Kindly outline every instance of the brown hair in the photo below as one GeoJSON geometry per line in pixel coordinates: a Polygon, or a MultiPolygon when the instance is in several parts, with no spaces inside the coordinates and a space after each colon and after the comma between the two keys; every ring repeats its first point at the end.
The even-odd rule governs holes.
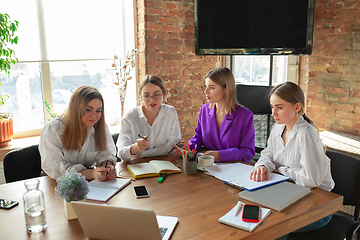
{"type": "Polygon", "coordinates": [[[141,94],[141,92],[143,88],[146,84],[151,83],[161,88],[162,91],[164,95],[166,94],[166,90],[163,82],[159,77],[152,75],[148,75],[144,77],[143,77],[139,83],[138,88],[139,97],[141,94]]]}
{"type": "MultiPolygon", "coordinates": [[[[209,78],[214,82],[219,85],[224,89],[225,89],[225,114],[230,113],[231,116],[231,111],[235,109],[233,107],[241,105],[237,102],[236,97],[236,88],[235,79],[232,73],[229,68],[225,67],[219,67],[211,70],[206,74],[205,79],[209,78]]],[[[210,109],[214,107],[215,103],[211,103],[209,106],[210,109]]]]}
{"type": "Polygon", "coordinates": [[[73,93],[70,99],[69,105],[67,111],[61,116],[64,121],[65,125],[62,134],[61,139],[64,149],[69,150],[78,150],[82,148],[80,143],[83,138],[82,123],[81,118],[84,116],[89,102],[94,99],[100,99],[102,103],[101,116],[98,122],[94,125],[95,133],[95,138],[96,146],[98,150],[106,150],[106,146],[105,142],[106,138],[106,126],[104,116],[104,102],[101,94],[95,87],[89,86],[84,85],[77,88],[73,93]]]}
{"type": "Polygon", "coordinates": [[[305,108],[305,98],[302,90],[297,84],[290,82],[285,82],[274,87],[270,93],[269,96],[270,98],[272,94],[275,94],[283,100],[292,104],[300,103],[301,107],[299,114],[302,115],[305,120],[309,123],[314,126],[319,133],[319,129],[311,119],[306,115],[304,110],[305,108]]]}

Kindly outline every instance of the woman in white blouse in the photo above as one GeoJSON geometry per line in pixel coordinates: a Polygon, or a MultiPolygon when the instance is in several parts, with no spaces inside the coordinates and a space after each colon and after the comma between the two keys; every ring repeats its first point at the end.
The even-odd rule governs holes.
{"type": "MultiPolygon", "coordinates": [[[[323,146],[316,129],[316,127],[311,119],[305,115],[304,110],[305,106],[304,101],[304,95],[299,85],[289,82],[275,86],[269,95],[272,111],[272,115],[276,122],[269,137],[267,147],[261,152],[261,156],[255,165],[255,169],[249,177],[255,181],[262,181],[268,179],[269,172],[277,172],[289,177],[297,184],[311,188],[318,187],[328,191],[333,190],[334,184],[330,170],[330,160],[325,154],[323,146]]],[[[324,226],[332,219],[330,215],[294,232],[301,232],[310,231],[324,226]]],[[[284,237],[280,239],[286,239],[286,235],[284,237]]]]}
{"type": "Polygon", "coordinates": [[[161,79],[156,76],[150,75],[144,77],[139,84],[139,91],[140,99],[142,104],[126,113],[121,122],[121,130],[116,145],[118,149],[117,156],[125,161],[129,160],[135,156],[142,157],[146,157],[166,155],[172,151],[174,144],[178,144],[181,139],[181,133],[177,113],[175,108],[169,105],[163,104],[163,100],[166,93],[166,90],[161,79]]]}
{"type": "Polygon", "coordinates": [[[67,111],[62,115],[53,119],[45,125],[41,133],[39,147],[42,164],[42,169],[52,178],[57,179],[66,174],[66,172],[73,171],[81,172],[88,180],[95,179],[102,181],[116,178],[115,163],[116,165],[116,149],[111,135],[104,120],[104,108],[103,99],[100,93],[96,88],[89,86],[80,86],[72,94],[67,111]],[[91,168],[95,165],[98,167],[91,168]]]}

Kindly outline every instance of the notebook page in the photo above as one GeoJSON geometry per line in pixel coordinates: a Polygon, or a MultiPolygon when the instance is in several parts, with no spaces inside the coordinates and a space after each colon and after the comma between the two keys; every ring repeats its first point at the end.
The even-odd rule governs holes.
{"type": "Polygon", "coordinates": [[[250,177],[251,172],[255,169],[254,166],[249,165],[241,163],[233,163],[231,164],[225,163],[223,164],[217,164],[217,166],[207,167],[205,168],[210,174],[219,179],[231,183],[238,185],[238,186],[247,190],[253,190],[279,182],[284,181],[291,178],[278,174],[274,173],[269,173],[269,179],[264,181],[258,182],[251,180],[250,177]]]}

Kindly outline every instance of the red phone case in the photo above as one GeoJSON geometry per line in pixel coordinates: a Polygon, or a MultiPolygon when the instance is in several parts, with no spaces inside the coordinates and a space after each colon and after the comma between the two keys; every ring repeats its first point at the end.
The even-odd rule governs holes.
{"type": "Polygon", "coordinates": [[[242,220],[245,222],[255,222],[255,223],[260,221],[260,215],[261,209],[259,205],[247,204],[246,203],[243,207],[242,216],[242,220]],[[257,219],[250,219],[245,217],[244,219],[244,214],[246,206],[254,206],[258,207],[257,219]]]}

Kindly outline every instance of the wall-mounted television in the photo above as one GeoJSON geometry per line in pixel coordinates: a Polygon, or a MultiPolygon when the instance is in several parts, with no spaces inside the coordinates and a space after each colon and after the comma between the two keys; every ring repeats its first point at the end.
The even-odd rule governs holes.
{"type": "Polygon", "coordinates": [[[211,54],[222,55],[245,54],[253,54],[270,55],[285,54],[302,55],[311,54],[312,50],[314,19],[314,0],[195,0],[195,53],[198,55],[207,55],[211,54]]]}

